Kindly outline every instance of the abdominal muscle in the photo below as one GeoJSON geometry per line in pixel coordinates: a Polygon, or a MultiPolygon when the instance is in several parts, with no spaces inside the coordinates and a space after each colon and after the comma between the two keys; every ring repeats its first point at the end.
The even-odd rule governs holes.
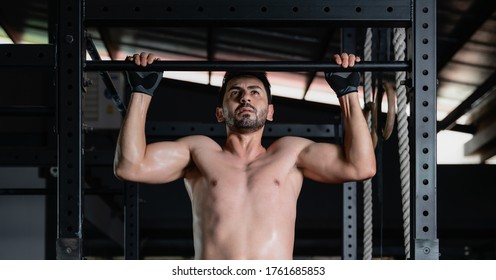
{"type": "Polygon", "coordinates": [[[184,180],[192,201],[195,254],[195,258],[200,259],[292,259],[294,239],[294,230],[296,215],[296,202],[299,191],[295,192],[294,183],[302,183],[289,180],[278,183],[272,179],[273,175],[266,177],[259,173],[256,178],[263,178],[254,182],[247,177],[239,175],[235,177],[228,178],[223,181],[209,180],[202,178],[195,180],[184,180]],[[269,180],[263,180],[264,177],[269,180]]]}

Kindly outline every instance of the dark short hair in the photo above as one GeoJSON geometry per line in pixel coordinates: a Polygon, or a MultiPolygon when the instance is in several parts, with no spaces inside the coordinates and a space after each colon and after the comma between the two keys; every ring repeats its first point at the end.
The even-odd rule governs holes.
{"type": "Polygon", "coordinates": [[[252,76],[258,79],[262,82],[264,87],[267,94],[268,102],[270,105],[271,101],[271,86],[267,78],[267,76],[266,72],[226,72],[223,79],[222,85],[219,92],[218,102],[219,106],[222,106],[227,84],[228,82],[234,78],[242,76],[252,76]]]}

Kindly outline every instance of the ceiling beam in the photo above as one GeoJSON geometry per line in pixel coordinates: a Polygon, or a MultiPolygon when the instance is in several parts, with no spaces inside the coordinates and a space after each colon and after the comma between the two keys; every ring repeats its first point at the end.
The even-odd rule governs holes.
{"type": "Polygon", "coordinates": [[[496,83],[496,70],[490,77],[469,96],[463,101],[452,111],[442,120],[438,123],[437,132],[447,129],[451,129],[455,124],[456,120],[472,109],[473,104],[489,91],[493,88],[496,83]]]}
{"type": "Polygon", "coordinates": [[[17,29],[7,21],[5,16],[3,14],[1,9],[0,11],[0,27],[4,30],[6,34],[13,43],[16,44],[20,43],[22,41],[22,37],[23,35],[21,31],[17,29]]]}
{"type": "Polygon", "coordinates": [[[108,28],[104,27],[97,27],[99,34],[100,32],[100,37],[102,41],[102,42],[106,49],[111,60],[113,60],[117,59],[117,53],[119,49],[117,45],[112,39],[111,33],[110,32],[108,28]]]}
{"type": "MultiPolygon", "coordinates": [[[[207,60],[210,61],[214,61],[215,59],[215,54],[217,50],[215,46],[216,46],[216,38],[215,33],[212,27],[207,27],[207,51],[206,49],[207,55],[207,60]]],[[[208,73],[209,77],[208,82],[209,80],[209,84],[210,84],[212,76],[212,71],[209,71],[208,73]]]]}
{"type": "Polygon", "coordinates": [[[438,52],[437,71],[440,72],[459,50],[463,47],[465,43],[469,41],[473,34],[477,32],[484,22],[490,18],[496,9],[496,1],[478,0],[480,1],[473,1],[473,5],[463,14],[462,18],[458,21],[456,26],[452,31],[448,38],[444,38],[442,37],[438,38],[438,49],[443,51],[438,52]]]}
{"type": "MultiPolygon", "coordinates": [[[[322,61],[329,58],[326,57],[329,49],[330,49],[333,42],[331,39],[333,38],[336,30],[335,28],[329,28],[325,34],[321,39],[320,48],[316,53],[314,57],[315,60],[322,60],[322,61]]],[[[307,72],[303,99],[305,98],[316,76],[317,71],[311,71],[307,72]]]]}
{"type": "Polygon", "coordinates": [[[475,134],[473,138],[464,144],[464,155],[471,155],[478,154],[481,156],[481,160],[484,161],[490,158],[496,154],[496,149],[494,144],[496,143],[496,122],[491,122],[493,123],[481,129],[475,134]]]}

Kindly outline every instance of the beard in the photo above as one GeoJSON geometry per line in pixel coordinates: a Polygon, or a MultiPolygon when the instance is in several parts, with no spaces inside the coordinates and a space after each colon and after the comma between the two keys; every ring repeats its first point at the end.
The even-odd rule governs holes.
{"type": "Polygon", "coordinates": [[[224,115],[228,117],[224,120],[231,131],[242,132],[253,132],[258,130],[264,127],[266,121],[267,115],[267,108],[263,109],[259,111],[255,108],[248,104],[246,105],[238,107],[233,114],[229,112],[225,108],[224,115]],[[251,108],[254,112],[255,117],[253,120],[251,117],[254,113],[245,113],[241,114],[237,119],[237,111],[243,108],[243,107],[247,107],[251,108]]]}

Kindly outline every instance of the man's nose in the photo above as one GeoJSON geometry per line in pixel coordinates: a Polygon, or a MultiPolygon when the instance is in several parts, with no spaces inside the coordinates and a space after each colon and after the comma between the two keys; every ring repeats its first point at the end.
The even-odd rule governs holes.
{"type": "Polygon", "coordinates": [[[250,103],[251,101],[249,94],[246,91],[242,93],[240,97],[240,102],[243,103],[248,103],[246,102],[250,103]]]}

